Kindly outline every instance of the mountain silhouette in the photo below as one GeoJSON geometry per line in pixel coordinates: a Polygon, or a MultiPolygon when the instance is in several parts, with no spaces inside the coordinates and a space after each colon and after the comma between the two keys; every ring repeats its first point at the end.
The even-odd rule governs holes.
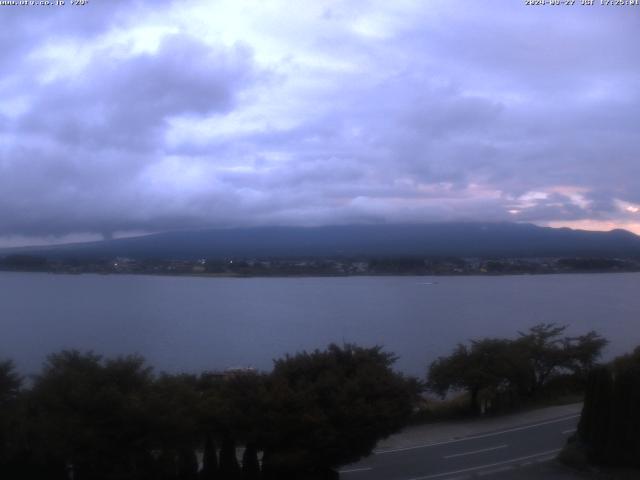
{"type": "Polygon", "coordinates": [[[575,256],[620,257],[640,256],[640,237],[624,230],[601,232],[543,227],[530,224],[508,223],[469,223],[452,223],[355,225],[309,227],[282,227],[278,226],[165,232],[144,236],[85,243],[3,250],[0,254],[25,253],[53,258],[102,258],[125,257],[136,259],[155,259],[242,258],[382,257],[419,256],[428,257],[456,256],[465,257],[518,257],[575,256]]]}

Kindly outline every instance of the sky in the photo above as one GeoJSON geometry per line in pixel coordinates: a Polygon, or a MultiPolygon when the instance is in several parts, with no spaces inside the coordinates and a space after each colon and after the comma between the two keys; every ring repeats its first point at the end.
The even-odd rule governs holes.
{"type": "Polygon", "coordinates": [[[64,6],[0,6],[0,158],[0,246],[55,243],[117,237],[172,230],[263,225],[307,225],[452,221],[512,221],[600,230],[623,228],[640,233],[640,58],[638,54],[640,6],[570,5],[527,6],[518,0],[472,2],[388,0],[203,0],[90,0],[82,7],[66,1],[64,6]]]}

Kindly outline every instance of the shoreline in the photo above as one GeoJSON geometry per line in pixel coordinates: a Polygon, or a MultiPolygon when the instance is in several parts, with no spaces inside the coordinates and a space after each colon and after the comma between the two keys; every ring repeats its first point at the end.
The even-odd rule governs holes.
{"type": "Polygon", "coordinates": [[[32,274],[36,273],[65,276],[93,275],[102,276],[142,276],[165,277],[212,278],[234,278],[238,279],[267,278],[350,278],[357,277],[361,278],[372,277],[434,277],[438,278],[483,277],[508,277],[531,276],[568,275],[629,274],[640,273],[640,269],[636,270],[600,270],[586,271],[582,270],[574,271],[523,272],[503,273],[449,273],[347,273],[307,274],[303,273],[297,274],[292,273],[286,274],[262,274],[218,273],[210,273],[130,272],[125,271],[119,272],[86,271],[78,272],[57,271],[45,270],[24,270],[0,269],[0,273],[32,274]]]}

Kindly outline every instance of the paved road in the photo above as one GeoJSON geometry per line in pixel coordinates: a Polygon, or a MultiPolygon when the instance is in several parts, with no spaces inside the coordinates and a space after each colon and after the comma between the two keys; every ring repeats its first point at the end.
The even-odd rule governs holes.
{"type": "Polygon", "coordinates": [[[569,435],[574,432],[579,418],[577,413],[549,419],[531,424],[517,425],[501,430],[446,441],[378,451],[360,462],[344,468],[340,471],[342,480],[448,480],[492,475],[518,467],[546,461],[555,457],[566,441],[569,435]]]}

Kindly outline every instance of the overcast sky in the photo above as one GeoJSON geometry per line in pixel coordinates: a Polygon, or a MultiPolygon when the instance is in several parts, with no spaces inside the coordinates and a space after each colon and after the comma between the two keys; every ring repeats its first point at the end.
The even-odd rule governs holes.
{"type": "Polygon", "coordinates": [[[177,229],[271,224],[292,225],[460,220],[520,221],[594,229],[627,228],[640,234],[640,7],[628,6],[524,6],[524,1],[286,0],[175,1],[91,0],[84,7],[0,6],[0,235],[0,246],[88,239],[177,229]]]}

